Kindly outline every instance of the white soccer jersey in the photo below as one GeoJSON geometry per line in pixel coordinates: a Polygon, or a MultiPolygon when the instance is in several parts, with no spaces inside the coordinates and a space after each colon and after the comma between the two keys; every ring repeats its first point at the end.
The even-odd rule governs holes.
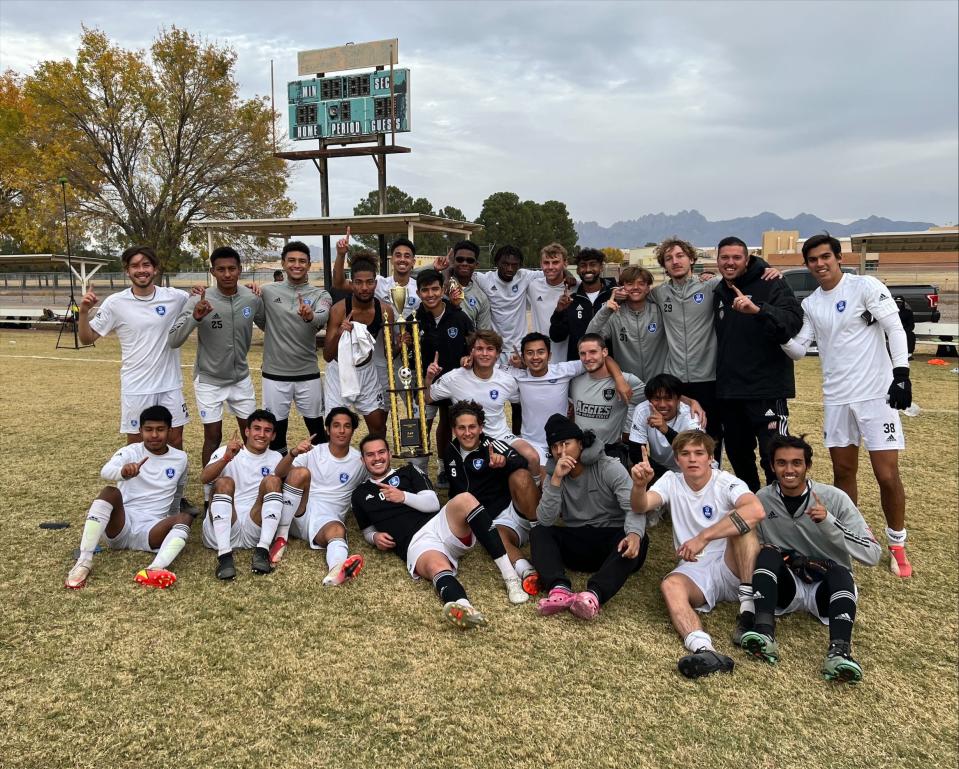
{"type": "Polygon", "coordinates": [[[503,351],[509,355],[514,347],[519,350],[522,337],[528,332],[527,311],[528,288],[533,279],[542,275],[541,271],[535,271],[520,268],[511,282],[502,281],[495,270],[487,273],[474,272],[473,281],[489,296],[491,315],[494,330],[503,338],[503,351]]]}
{"type": "MultiPolygon", "coordinates": [[[[726,471],[713,469],[711,478],[701,490],[693,491],[686,483],[680,472],[666,472],[649,490],[657,493],[669,505],[674,537],[674,546],[677,550],[683,544],[720,520],[734,509],[737,499],[750,492],[745,483],[726,471]]],[[[709,542],[702,553],[708,556],[725,551],[725,538],[709,542]]]]}
{"type": "Polygon", "coordinates": [[[382,301],[393,310],[395,318],[406,317],[417,309],[421,302],[416,290],[416,283],[415,278],[411,276],[406,287],[407,291],[406,304],[404,308],[396,308],[392,300],[390,289],[398,285],[393,275],[387,276],[377,275],[374,296],[382,301]]]}
{"type": "Polygon", "coordinates": [[[570,361],[550,364],[545,375],[541,377],[532,376],[526,369],[507,367],[502,370],[514,377],[518,386],[520,403],[523,409],[522,438],[535,445],[546,446],[545,427],[546,422],[555,412],[565,416],[567,412],[570,380],[584,373],[585,369],[581,361],[570,361]]]}
{"type": "Polygon", "coordinates": [[[190,297],[185,291],[157,286],[151,298],[139,298],[128,289],[107,297],[90,321],[91,328],[102,337],[115,330],[121,345],[121,393],[127,395],[141,395],[158,393],[181,388],[180,349],[170,349],[168,342],[170,328],[190,297]]]}
{"type": "MultiPolygon", "coordinates": [[[[273,473],[282,456],[279,452],[267,448],[261,455],[251,452],[244,446],[222,471],[220,477],[231,478],[234,482],[235,488],[233,500],[234,506],[238,513],[248,513],[256,502],[259,492],[259,487],[262,480],[273,473]]],[[[218,461],[222,458],[226,450],[226,445],[220,447],[211,455],[210,463],[218,461]]]]}
{"type": "Polygon", "coordinates": [[[484,432],[490,437],[502,440],[511,435],[505,419],[505,403],[518,392],[518,384],[514,377],[501,368],[494,368],[490,379],[481,379],[470,369],[458,368],[444,375],[432,385],[430,392],[433,402],[448,398],[454,403],[463,400],[473,400],[483,407],[485,414],[484,432]]]}
{"type": "Polygon", "coordinates": [[[344,512],[350,507],[350,500],[353,490],[368,478],[368,474],[362,462],[361,455],[357,449],[350,447],[346,456],[340,459],[331,454],[328,444],[324,443],[316,446],[309,451],[296,457],[293,462],[293,467],[305,467],[311,472],[309,496],[311,503],[319,500],[332,509],[344,512]]]}
{"type": "MultiPolygon", "coordinates": [[[[565,290],[565,281],[561,281],[557,286],[548,285],[545,276],[539,272],[529,283],[527,293],[530,309],[532,330],[549,336],[550,322],[558,302],[565,290]]],[[[568,338],[562,341],[551,341],[551,360],[556,363],[567,361],[568,338]]]]}
{"type": "Polygon", "coordinates": [[[886,345],[885,333],[878,322],[888,316],[898,314],[898,309],[887,287],[874,277],[844,273],[838,284],[828,292],[819,287],[802,302],[804,317],[803,325],[795,340],[805,345],[815,342],[818,348],[823,372],[823,400],[825,404],[838,405],[885,397],[892,382],[892,364],[886,345]]]}
{"type": "Polygon", "coordinates": [[[188,465],[187,454],[181,450],[171,447],[163,454],[153,454],[147,450],[141,441],[124,447],[117,451],[101,470],[101,476],[106,480],[115,482],[123,500],[124,511],[140,521],[153,520],[158,521],[166,517],[170,512],[179,487],[186,484],[188,465]],[[123,480],[120,474],[123,465],[141,462],[145,457],[147,461],[140,467],[139,475],[123,480]]]}
{"type": "MultiPolygon", "coordinates": [[[[649,446],[649,457],[659,464],[672,470],[679,471],[672,448],[665,435],[659,430],[648,425],[648,421],[652,407],[648,400],[636,406],[629,435],[629,441],[649,446]]],[[[681,402],[676,415],[673,419],[667,422],[667,426],[678,433],[686,430],[701,429],[699,422],[692,414],[688,405],[681,402]]]]}

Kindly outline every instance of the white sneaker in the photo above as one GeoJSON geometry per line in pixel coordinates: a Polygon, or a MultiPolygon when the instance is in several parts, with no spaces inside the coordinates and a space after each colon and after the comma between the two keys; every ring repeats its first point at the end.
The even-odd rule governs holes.
{"type": "Polygon", "coordinates": [[[511,577],[504,580],[508,595],[509,602],[516,605],[526,603],[530,598],[523,588],[522,580],[518,577],[511,577]]]}
{"type": "Polygon", "coordinates": [[[79,559],[69,573],[64,584],[64,588],[75,590],[81,589],[86,585],[87,579],[92,569],[92,560],[85,560],[79,559]]]}

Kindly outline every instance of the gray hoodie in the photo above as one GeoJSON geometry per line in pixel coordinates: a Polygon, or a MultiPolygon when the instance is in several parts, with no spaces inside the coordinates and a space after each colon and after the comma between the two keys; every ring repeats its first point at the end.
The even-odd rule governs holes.
{"type": "Polygon", "coordinates": [[[685,383],[716,381],[716,367],[717,344],[714,326],[714,292],[721,279],[717,277],[701,283],[696,275],[691,275],[682,283],[671,280],[654,288],[650,295],[661,311],[668,345],[665,372],[675,376],[685,383]]]}
{"type": "Polygon", "coordinates": [[[660,309],[655,302],[647,301],[641,311],[633,311],[624,301],[617,312],[613,312],[604,304],[591,320],[587,328],[587,333],[598,333],[609,341],[610,354],[624,372],[632,373],[644,382],[663,372],[666,364],[667,346],[660,309]]]}
{"type": "Polygon", "coordinates": [[[293,284],[285,280],[278,283],[267,283],[262,286],[262,308],[255,318],[256,325],[265,331],[262,371],[265,378],[290,381],[314,378],[319,376],[316,348],[316,333],[326,325],[332,301],[329,293],[320,287],[311,286],[307,283],[293,284]],[[306,323],[298,313],[300,295],[304,302],[312,305],[314,316],[312,322],[306,323]]]}

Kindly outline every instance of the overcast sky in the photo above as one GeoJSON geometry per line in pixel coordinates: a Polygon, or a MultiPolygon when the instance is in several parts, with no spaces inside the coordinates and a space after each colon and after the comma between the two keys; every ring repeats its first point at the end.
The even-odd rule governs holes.
{"type": "MultiPolygon", "coordinates": [[[[539,2],[132,2],[0,2],[0,66],[28,73],[40,60],[74,56],[82,24],[100,28],[125,48],[147,47],[160,26],[173,24],[234,47],[239,55],[237,75],[244,95],[269,94],[269,60],[274,58],[278,95],[296,75],[296,51],[398,36],[401,66],[411,69],[413,131],[397,138],[414,152],[389,159],[387,181],[440,207],[451,203],[475,218],[489,193],[508,190],[524,199],[565,201],[574,220],[594,220],[604,225],[645,214],[695,208],[712,220],[770,211],[788,217],[804,212],[847,222],[870,214],[951,224],[959,220],[959,63],[957,2],[755,2],[751,3],[539,2]]],[[[376,170],[368,157],[331,160],[332,214],[350,214],[354,203],[376,186],[376,170]]],[[[298,163],[291,190],[299,216],[319,215],[318,175],[311,163],[298,163]]]]}

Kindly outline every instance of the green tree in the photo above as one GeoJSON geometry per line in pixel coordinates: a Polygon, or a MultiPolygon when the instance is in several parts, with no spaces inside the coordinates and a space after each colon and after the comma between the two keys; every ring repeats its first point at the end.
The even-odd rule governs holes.
{"type": "Polygon", "coordinates": [[[542,204],[527,200],[521,202],[515,193],[498,191],[485,200],[477,221],[483,225],[482,241],[492,253],[505,244],[511,244],[520,248],[528,265],[538,264],[540,248],[553,242],[559,242],[572,254],[578,237],[565,204],[558,201],[548,201],[542,204]]]}
{"type": "MultiPolygon", "coordinates": [[[[452,206],[447,206],[435,212],[428,198],[414,198],[396,186],[388,185],[386,191],[386,213],[412,213],[431,214],[464,221],[466,217],[461,210],[452,206]]],[[[439,255],[446,254],[449,248],[460,239],[458,236],[436,233],[417,234],[416,243],[417,254],[439,255]]],[[[379,195],[377,190],[373,190],[354,206],[354,215],[379,215],[379,195]]],[[[378,250],[378,240],[376,236],[357,236],[356,240],[364,247],[374,251],[378,250]]],[[[404,230],[386,234],[387,241],[408,233],[404,230]]]]}
{"type": "Polygon", "coordinates": [[[20,129],[20,139],[42,159],[27,173],[35,184],[65,175],[75,197],[78,220],[123,244],[148,243],[156,249],[166,270],[190,259],[184,247],[204,242],[197,228],[204,219],[281,217],[289,215],[294,207],[286,195],[289,171],[284,161],[272,155],[273,114],[264,98],[240,99],[234,73],[237,55],[231,48],[212,44],[175,27],[160,32],[149,52],[121,49],[99,30],[84,28],[76,61],[41,61],[32,76],[25,78],[23,91],[30,108],[20,129]]]}

